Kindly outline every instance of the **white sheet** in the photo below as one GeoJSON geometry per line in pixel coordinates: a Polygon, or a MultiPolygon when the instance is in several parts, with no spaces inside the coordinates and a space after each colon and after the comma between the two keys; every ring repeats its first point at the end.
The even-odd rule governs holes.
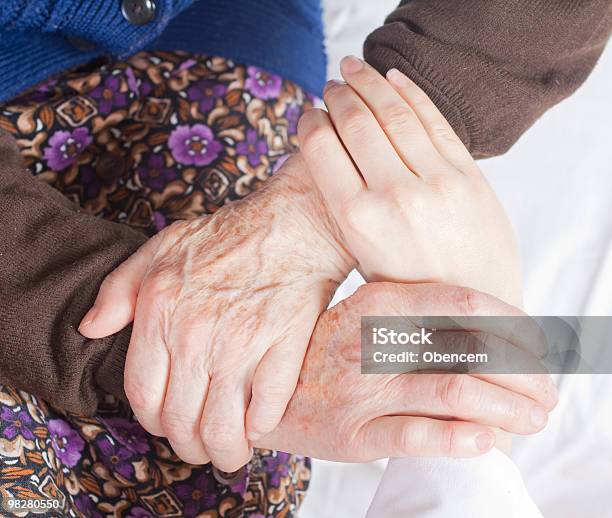
{"type": "Polygon", "coordinates": [[[543,518],[527,491],[520,471],[510,458],[495,448],[481,457],[460,459],[450,458],[402,458],[390,459],[366,518],[409,518],[417,516],[423,518],[543,518]]]}
{"type": "MultiPolygon", "coordinates": [[[[532,314],[603,314],[612,315],[612,47],[608,47],[590,79],[574,96],[546,114],[506,156],[481,162],[482,167],[507,210],[518,234],[524,266],[526,308],[532,314]]],[[[560,381],[561,401],[545,431],[536,436],[515,441],[513,458],[521,470],[530,493],[546,518],[599,518],[608,514],[612,502],[612,376],[564,376],[560,381]]],[[[346,465],[315,461],[311,489],[302,510],[301,518],[352,518],[364,516],[382,474],[386,462],[357,465],[346,465]]],[[[349,53],[360,55],[363,39],[398,4],[397,0],[325,0],[330,77],[338,77],[339,59],[349,53]]],[[[353,277],[344,289],[344,294],[350,293],[358,281],[353,277]]]]}

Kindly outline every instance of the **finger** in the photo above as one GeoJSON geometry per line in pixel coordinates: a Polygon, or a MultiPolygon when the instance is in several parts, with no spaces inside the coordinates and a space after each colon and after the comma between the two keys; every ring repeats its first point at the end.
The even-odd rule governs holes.
{"type": "Polygon", "coordinates": [[[298,136],[300,144],[300,149],[309,171],[334,216],[339,216],[339,210],[345,206],[348,202],[365,189],[364,182],[339,139],[327,113],[322,110],[312,109],[305,113],[300,119],[298,126],[298,136]]]}
{"type": "Polygon", "coordinates": [[[339,136],[363,177],[368,187],[372,189],[383,189],[392,184],[416,180],[415,176],[401,159],[378,122],[364,102],[350,86],[337,82],[330,82],[326,88],[323,96],[329,112],[330,117],[339,136]]]}
{"type": "MultiPolygon", "coordinates": [[[[281,420],[297,384],[305,352],[304,347],[297,345],[295,340],[284,340],[283,342],[270,348],[259,363],[252,381],[252,394],[246,418],[247,436],[250,441],[255,441],[264,435],[273,431],[281,420]]],[[[309,338],[305,337],[304,342],[309,338]]]]}
{"type": "Polygon", "coordinates": [[[374,115],[390,141],[405,164],[413,171],[422,177],[446,173],[456,173],[442,157],[434,145],[418,117],[407,102],[403,99],[380,73],[362,60],[353,56],[349,56],[343,59],[341,66],[342,75],[347,82],[365,102],[374,115]]]}
{"type": "Polygon", "coordinates": [[[483,338],[487,335],[495,336],[530,354],[542,359],[549,353],[549,344],[546,335],[536,321],[517,308],[503,303],[499,304],[493,301],[486,315],[462,315],[443,317],[410,318],[412,322],[418,326],[445,331],[456,331],[460,334],[473,331],[478,332],[474,336],[478,338],[483,338]]]}
{"type": "Polygon", "coordinates": [[[201,419],[209,383],[209,375],[199,359],[177,354],[172,360],[168,385],[162,410],[161,423],[165,434],[178,457],[191,464],[204,464],[210,462],[199,432],[201,419]]]}
{"type": "MultiPolygon", "coordinates": [[[[540,404],[548,411],[552,410],[558,402],[558,393],[555,385],[544,364],[524,347],[518,346],[514,343],[489,333],[482,332],[452,331],[437,330],[432,341],[432,346],[422,345],[419,358],[423,358],[423,353],[427,351],[443,354],[449,353],[482,354],[486,355],[486,361],[480,365],[470,366],[469,375],[507,389],[514,393],[521,394],[540,404]]],[[[428,370],[452,370],[456,365],[436,362],[433,369],[429,363],[428,370]]],[[[417,363],[417,370],[423,366],[417,363]]]]}
{"type": "Polygon", "coordinates": [[[397,69],[392,69],[386,74],[389,82],[403,99],[407,102],[417,115],[439,153],[460,171],[465,171],[474,167],[474,160],[465,146],[456,134],[451,126],[435,105],[423,91],[412,81],[397,69]]]}
{"type": "Polygon", "coordinates": [[[88,338],[94,339],[106,337],[119,331],[129,324],[133,320],[139,289],[152,259],[157,249],[157,240],[152,238],[105,278],[99,290],[95,303],[82,320],[79,327],[79,332],[88,338]]]}
{"type": "Polygon", "coordinates": [[[482,455],[491,449],[495,443],[495,435],[488,427],[468,422],[439,420],[422,417],[384,416],[375,419],[365,425],[361,430],[359,440],[365,452],[363,460],[372,460],[380,458],[417,456],[422,457],[472,457],[482,455]]]}
{"type": "Polygon", "coordinates": [[[204,446],[214,466],[225,472],[234,472],[248,463],[252,453],[247,441],[245,430],[245,416],[248,398],[247,384],[237,375],[233,378],[216,376],[212,375],[200,426],[200,432],[204,446]]]}
{"type": "Polygon", "coordinates": [[[396,315],[400,316],[409,315],[437,316],[446,317],[450,316],[455,317],[498,316],[518,316],[525,317],[525,313],[518,308],[506,303],[492,295],[469,288],[438,283],[406,284],[388,283],[370,283],[363,286],[359,290],[366,292],[379,292],[378,298],[386,291],[388,300],[386,311],[388,316],[396,315]]]}
{"type": "Polygon", "coordinates": [[[149,433],[159,436],[165,436],[161,422],[161,416],[170,368],[170,357],[166,346],[163,340],[163,331],[159,317],[152,309],[145,291],[144,296],[140,297],[137,305],[134,324],[129,347],[127,352],[124,373],[124,388],[131,407],[139,422],[149,433]]]}
{"type": "MultiPolygon", "coordinates": [[[[474,359],[466,366],[470,368],[469,373],[487,373],[548,374],[549,372],[544,364],[529,350],[505,339],[488,332],[467,330],[449,331],[436,328],[428,339],[432,344],[421,344],[418,349],[422,358],[424,353],[429,353],[430,357],[435,354],[463,354],[474,355],[474,359]]],[[[449,369],[455,364],[439,362],[433,358],[436,368],[449,369]]]]}
{"type": "Polygon", "coordinates": [[[389,407],[386,413],[401,414],[403,409],[410,409],[410,415],[437,416],[462,420],[497,427],[512,433],[525,434],[537,433],[545,427],[548,417],[547,409],[529,398],[506,389],[465,374],[451,374],[447,373],[431,374],[422,373],[399,377],[389,384],[389,407]]]}
{"type": "Polygon", "coordinates": [[[551,411],[556,407],[559,397],[557,388],[550,375],[544,374],[471,374],[475,377],[496,385],[503,387],[513,392],[522,394],[544,407],[547,411],[551,411]]]}

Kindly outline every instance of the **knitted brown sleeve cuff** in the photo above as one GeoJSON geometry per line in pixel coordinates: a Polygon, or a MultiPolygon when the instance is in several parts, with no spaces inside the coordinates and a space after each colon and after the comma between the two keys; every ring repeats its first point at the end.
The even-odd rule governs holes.
{"type": "Polygon", "coordinates": [[[402,3],[387,19],[384,25],[372,33],[365,42],[364,57],[383,74],[395,66],[418,84],[433,100],[475,157],[484,157],[502,154],[548,109],[575,91],[591,72],[607,41],[612,25],[612,3],[608,0],[589,0],[582,2],[545,2],[529,0],[437,0],[409,0],[402,3]]]}
{"type": "Polygon", "coordinates": [[[92,414],[96,409],[100,392],[107,391],[119,397],[123,395],[123,364],[130,335],[130,328],[104,340],[88,340],[76,331],[81,319],[94,302],[99,287],[105,276],[134,252],[146,241],[146,237],[125,226],[98,219],[82,212],[62,195],[43,182],[35,179],[24,168],[13,139],[5,132],[0,131],[0,287],[0,383],[30,392],[58,408],[82,414],[92,414]]]}

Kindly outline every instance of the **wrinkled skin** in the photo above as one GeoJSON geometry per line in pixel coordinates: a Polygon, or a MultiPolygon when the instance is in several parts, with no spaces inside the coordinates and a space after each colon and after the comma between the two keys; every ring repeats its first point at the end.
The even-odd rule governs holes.
{"type": "Polygon", "coordinates": [[[439,456],[466,457],[479,455],[491,447],[493,443],[481,442],[484,448],[477,447],[476,436],[493,433],[487,425],[522,434],[536,433],[546,425],[546,418],[536,423],[530,420],[534,409],[546,417],[558,401],[556,389],[549,375],[492,375],[481,378],[455,374],[362,375],[360,361],[360,317],[367,315],[435,315],[452,314],[460,316],[519,315],[520,311],[490,296],[469,289],[436,284],[410,285],[387,283],[373,283],[361,287],[356,294],[321,315],[313,334],[296,391],[280,424],[272,433],[255,442],[256,446],[301,454],[334,461],[359,462],[388,457],[417,456],[439,456]],[[437,415],[439,419],[424,417],[437,415]]]}
{"type": "Polygon", "coordinates": [[[300,158],[295,156],[259,191],[245,199],[222,207],[212,216],[174,223],[148,242],[104,281],[91,315],[86,316],[79,330],[90,337],[100,337],[115,332],[135,319],[125,367],[125,391],[135,414],[145,429],[154,434],[167,437],[180,458],[196,465],[210,460],[223,471],[232,471],[247,463],[251,454],[249,441],[272,430],[280,420],[296,385],[304,355],[318,316],[325,310],[335,290],[355,263],[337,238],[337,232],[300,158]]]}

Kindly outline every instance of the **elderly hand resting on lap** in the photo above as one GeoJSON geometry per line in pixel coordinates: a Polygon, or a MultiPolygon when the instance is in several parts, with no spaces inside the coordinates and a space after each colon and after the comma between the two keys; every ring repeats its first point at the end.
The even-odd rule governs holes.
{"type": "MultiPolygon", "coordinates": [[[[546,376],[491,376],[484,378],[441,374],[362,377],[359,372],[359,314],[517,314],[518,310],[491,296],[464,289],[432,284],[414,285],[375,284],[362,289],[354,298],[323,314],[314,332],[299,384],[298,379],[312,331],[338,285],[355,265],[371,281],[450,283],[475,288],[520,306],[520,273],[512,232],[501,207],[467,151],[428,98],[406,78],[391,72],[389,82],[361,61],[346,60],[342,70],[349,84],[333,84],[324,95],[330,114],[313,109],[301,121],[302,156],[295,157],[258,193],[220,209],[214,216],[173,224],[155,237],[104,281],[96,303],[82,322],[80,331],[91,339],[106,336],[135,321],[125,371],[125,391],[139,421],[152,434],[167,436],[178,456],[190,463],[212,462],[223,471],[232,471],[248,462],[252,445],[340,460],[359,460],[402,455],[476,455],[491,448],[495,439],[489,426],[517,433],[534,433],[542,428],[555,401],[553,385],[546,376]]],[[[528,349],[534,344],[516,344],[528,349]]]]}

